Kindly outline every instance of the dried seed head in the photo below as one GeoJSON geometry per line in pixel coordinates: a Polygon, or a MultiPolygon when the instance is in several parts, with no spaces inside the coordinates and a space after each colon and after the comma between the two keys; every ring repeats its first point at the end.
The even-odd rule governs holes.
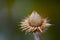
{"type": "Polygon", "coordinates": [[[38,14],[36,13],[38,12],[33,11],[30,17],[29,18],[29,22],[31,26],[37,26],[42,22],[41,19],[40,15],[38,14]]]}
{"type": "Polygon", "coordinates": [[[34,32],[38,31],[39,32],[43,32],[43,30],[44,30],[49,26],[52,24],[49,24],[47,19],[45,17],[45,19],[40,16],[36,11],[33,11],[31,15],[22,22],[21,21],[21,26],[22,30],[25,30],[29,32],[34,32]]]}

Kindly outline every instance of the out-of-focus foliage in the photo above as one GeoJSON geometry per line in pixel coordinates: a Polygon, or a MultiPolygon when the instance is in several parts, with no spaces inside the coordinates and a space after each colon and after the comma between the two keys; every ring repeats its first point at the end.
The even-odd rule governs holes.
{"type": "Polygon", "coordinates": [[[59,36],[60,32],[59,29],[60,31],[60,24],[59,26],[60,22],[59,24],[60,18],[60,1],[56,0],[0,0],[0,40],[33,40],[33,35],[28,35],[30,34],[25,35],[25,32],[23,32],[20,30],[19,29],[18,24],[19,26],[19,22],[22,22],[20,21],[26,17],[26,16],[30,15],[33,10],[38,11],[36,12],[41,13],[39,14],[45,17],[50,17],[48,18],[52,20],[50,21],[52,25],[46,32],[42,33],[42,39],[45,40],[60,40],[59,38],[60,34],[59,36]]]}

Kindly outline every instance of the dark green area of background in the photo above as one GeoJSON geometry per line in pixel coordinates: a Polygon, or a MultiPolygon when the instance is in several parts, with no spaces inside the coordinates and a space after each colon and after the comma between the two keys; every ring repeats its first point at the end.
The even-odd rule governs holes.
{"type": "Polygon", "coordinates": [[[42,39],[45,40],[60,40],[60,1],[56,0],[0,0],[0,40],[33,40],[33,35],[30,34],[29,36],[29,34],[25,35],[25,31],[21,32],[23,31],[19,30],[19,26],[18,28],[19,22],[21,22],[21,20],[28,16],[29,15],[30,15],[33,10],[37,11],[39,14],[45,17],[49,17],[50,21],[50,22],[52,25],[46,32],[42,33],[42,39]]]}

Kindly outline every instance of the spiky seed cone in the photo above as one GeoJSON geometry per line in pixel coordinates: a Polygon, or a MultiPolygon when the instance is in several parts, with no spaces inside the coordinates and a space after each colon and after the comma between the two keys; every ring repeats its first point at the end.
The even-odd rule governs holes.
{"type": "Polygon", "coordinates": [[[39,15],[36,11],[33,11],[31,15],[25,19],[23,19],[25,20],[21,22],[21,29],[24,30],[28,31],[29,32],[43,32],[43,30],[44,30],[50,26],[52,24],[49,24],[47,18],[44,18],[39,15]]]}

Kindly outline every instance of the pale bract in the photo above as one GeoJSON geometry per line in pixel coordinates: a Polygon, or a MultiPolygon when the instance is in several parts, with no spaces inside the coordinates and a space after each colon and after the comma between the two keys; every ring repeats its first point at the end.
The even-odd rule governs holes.
{"type": "Polygon", "coordinates": [[[35,31],[39,32],[43,32],[43,30],[44,30],[50,26],[51,25],[48,21],[47,18],[44,18],[39,15],[36,11],[33,11],[31,15],[28,17],[23,20],[25,21],[22,21],[20,27],[21,25],[21,29],[26,31],[29,32],[37,32],[35,31]]]}

